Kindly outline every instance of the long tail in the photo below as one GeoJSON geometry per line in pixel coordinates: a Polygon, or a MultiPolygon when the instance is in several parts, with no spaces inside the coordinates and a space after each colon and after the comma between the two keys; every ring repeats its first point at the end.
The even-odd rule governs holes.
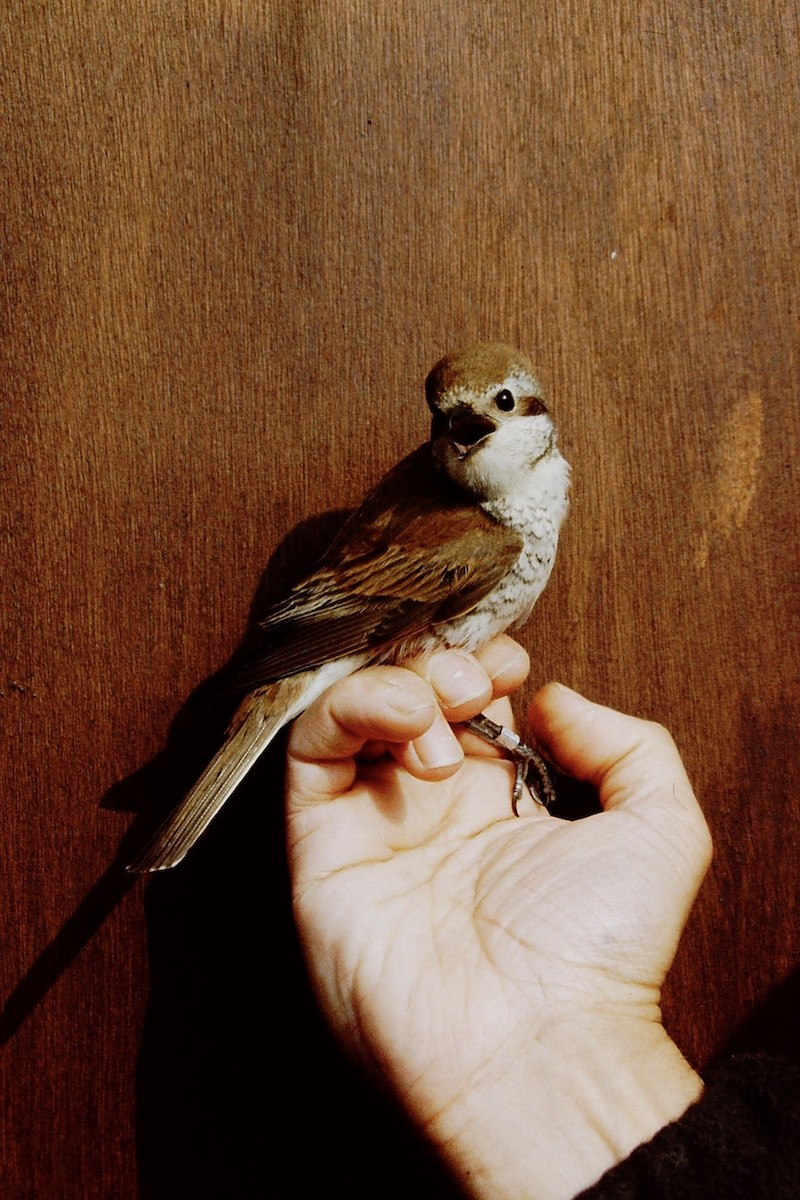
{"type": "Polygon", "coordinates": [[[153,872],[168,869],[179,863],[206,829],[261,754],[281,729],[308,705],[317,689],[314,685],[318,673],[311,670],[280,680],[249,695],[236,712],[224,743],[196,783],[127,869],[132,872],[153,872]]]}

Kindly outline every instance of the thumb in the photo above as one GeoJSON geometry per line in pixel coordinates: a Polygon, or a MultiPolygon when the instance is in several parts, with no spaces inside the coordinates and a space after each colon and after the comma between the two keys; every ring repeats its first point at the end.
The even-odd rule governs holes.
{"type": "Polygon", "coordinates": [[[709,832],[677,748],[669,732],[659,724],[631,716],[589,701],[578,693],[558,683],[549,683],[533,699],[529,714],[530,725],[537,741],[559,770],[570,776],[596,786],[603,809],[641,809],[651,824],[680,831],[692,846],[698,869],[704,872],[712,855],[709,832]]]}

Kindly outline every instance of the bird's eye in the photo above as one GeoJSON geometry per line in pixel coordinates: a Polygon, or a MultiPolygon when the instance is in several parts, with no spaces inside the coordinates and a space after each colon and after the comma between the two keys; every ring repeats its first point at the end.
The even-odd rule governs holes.
{"type": "Polygon", "coordinates": [[[502,389],[495,398],[495,404],[498,409],[504,412],[509,412],[513,410],[515,406],[515,397],[509,389],[502,389]]]}

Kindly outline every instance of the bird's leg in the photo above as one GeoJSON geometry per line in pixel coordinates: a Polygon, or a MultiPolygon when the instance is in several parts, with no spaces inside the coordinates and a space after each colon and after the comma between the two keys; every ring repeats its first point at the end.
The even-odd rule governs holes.
{"type": "Polygon", "coordinates": [[[491,720],[481,713],[475,717],[460,723],[471,732],[488,742],[508,751],[515,763],[515,779],[512,794],[512,812],[518,817],[518,805],[521,798],[523,785],[527,786],[534,800],[549,810],[557,798],[549,766],[542,755],[534,748],[525,744],[514,731],[491,720]]]}

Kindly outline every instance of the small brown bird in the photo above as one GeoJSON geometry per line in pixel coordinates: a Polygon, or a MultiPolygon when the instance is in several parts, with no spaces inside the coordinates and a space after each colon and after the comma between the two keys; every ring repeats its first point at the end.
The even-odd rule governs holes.
{"type": "MultiPolygon", "coordinates": [[[[217,755],[129,870],[154,872],[179,863],[280,729],[297,716],[332,683],[369,664],[401,661],[441,646],[475,650],[498,633],[524,622],[547,582],[554,562],[560,528],[568,510],[569,466],[558,450],[556,428],[546,407],[543,390],[528,359],[508,346],[486,342],[447,356],[432,368],[424,386],[432,418],[430,439],[390,470],[348,519],[315,570],[260,619],[260,645],[234,682],[246,692],[217,755]]],[[[513,750],[515,736],[484,720],[482,734],[513,750]]]]}

